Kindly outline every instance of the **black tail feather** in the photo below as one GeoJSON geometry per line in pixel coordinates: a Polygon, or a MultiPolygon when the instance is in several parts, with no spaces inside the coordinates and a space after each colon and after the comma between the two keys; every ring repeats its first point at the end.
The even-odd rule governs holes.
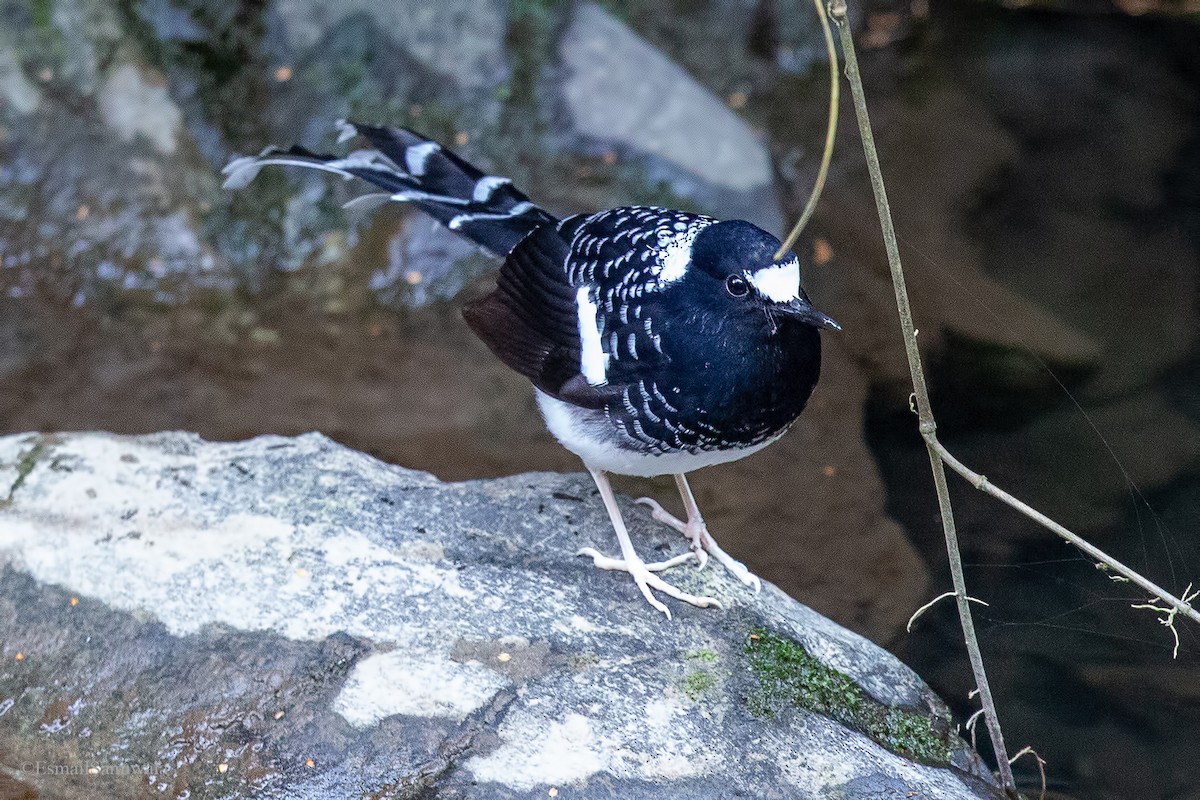
{"type": "Polygon", "coordinates": [[[357,198],[349,203],[360,207],[391,201],[412,203],[451,229],[498,256],[505,256],[533,230],[558,221],[513,187],[507,178],[488,176],[446,148],[408,129],[370,126],[339,121],[340,142],[361,134],[375,149],[358,149],[342,157],[314,153],[300,147],[268,148],[256,156],[236,158],[225,167],[225,188],[244,188],[265,165],[298,166],[322,170],[348,178],[359,177],[386,191],[357,198]]]}

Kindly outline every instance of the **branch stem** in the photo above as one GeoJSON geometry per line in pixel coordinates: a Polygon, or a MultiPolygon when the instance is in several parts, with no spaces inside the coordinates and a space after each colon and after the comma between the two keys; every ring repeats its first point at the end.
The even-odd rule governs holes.
{"type": "Polygon", "coordinates": [[[927,443],[948,466],[980,490],[1001,501],[1050,530],[1088,555],[1174,608],[1181,614],[1200,624],[1200,612],[1186,600],[1175,596],[1050,518],[993,484],[985,477],[975,472],[960,462],[935,438],[931,441],[927,438],[927,443]]]}
{"type": "Polygon", "coordinates": [[[844,0],[832,0],[830,15],[838,28],[849,82],[886,248],[915,396],[920,431],[926,442],[941,514],[956,601],[967,650],[993,748],[1001,782],[1006,791],[1015,794],[1015,784],[973,623],[943,462],[936,444],[936,426],[921,363],[910,305],[895,232],[865,100],[865,96],[844,0]]]}
{"type": "Polygon", "coordinates": [[[824,4],[825,0],[813,0],[822,26],[829,64],[830,78],[830,94],[827,129],[822,158],[812,192],[798,220],[774,256],[774,260],[779,261],[791,250],[813,213],[823,190],[827,178],[835,143],[840,103],[840,84],[838,76],[838,60],[833,38],[824,4]]]}

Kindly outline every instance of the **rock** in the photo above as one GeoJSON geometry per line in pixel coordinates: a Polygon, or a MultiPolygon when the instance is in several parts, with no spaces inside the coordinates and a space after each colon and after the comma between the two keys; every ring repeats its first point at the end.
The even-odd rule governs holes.
{"type": "Polygon", "coordinates": [[[92,95],[99,85],[101,66],[119,46],[124,34],[119,8],[103,0],[57,0],[52,3],[51,20],[53,27],[62,38],[63,61],[56,77],[71,86],[73,90],[85,95],[92,95]]]}
{"type": "Polygon", "coordinates": [[[316,44],[328,30],[347,17],[357,14],[365,15],[426,67],[453,79],[464,88],[480,88],[499,84],[507,72],[504,44],[506,25],[505,3],[498,0],[442,0],[434,4],[417,0],[352,0],[334,5],[306,0],[281,0],[274,4],[274,12],[283,22],[289,45],[296,50],[306,50],[316,44]]]}
{"type": "Polygon", "coordinates": [[[26,77],[9,44],[4,36],[0,41],[0,110],[10,108],[18,115],[24,116],[36,112],[42,101],[42,94],[39,88],[26,77]]]}
{"type": "Polygon", "coordinates": [[[451,300],[461,291],[468,280],[493,269],[493,261],[483,256],[476,246],[420,212],[403,213],[401,222],[387,239],[382,265],[372,273],[369,286],[376,299],[385,305],[418,307],[437,301],[451,300]]]}
{"type": "MultiPolygon", "coordinates": [[[[1000,798],[975,755],[948,730],[948,710],[914,674],[880,648],[796,603],[769,584],[757,596],[719,570],[680,569],[671,576],[682,588],[720,597],[724,611],[676,605],[673,622],[650,610],[626,576],[597,570],[573,553],[582,544],[613,550],[612,532],[586,476],[531,473],[500,480],[445,485],[429,475],[386,465],[315,435],[214,445],[187,433],[131,437],[102,434],[8,436],[0,444],[0,752],[19,754],[22,767],[6,771],[16,794],[54,791],[57,797],[131,796],[144,789],[192,798],[401,796],[516,797],[569,785],[572,797],[727,797],[733,795],[860,798],[916,794],[944,798],[1000,798]]],[[[683,541],[625,502],[635,542],[679,552],[683,541]]]]}
{"type": "Polygon", "coordinates": [[[736,114],[673,61],[593,2],[579,4],[558,46],[566,76],[560,89],[578,134],[653,156],[674,167],[675,174],[668,176],[678,193],[724,206],[722,216],[740,216],[778,234],[783,223],[773,196],[771,162],[765,142],[736,114]]]}
{"type": "Polygon", "coordinates": [[[131,64],[123,64],[114,69],[102,85],[98,97],[98,108],[103,121],[126,143],[133,142],[140,136],[146,138],[158,152],[167,155],[174,154],[182,123],[182,113],[169,96],[165,82],[162,78],[131,64]]]}

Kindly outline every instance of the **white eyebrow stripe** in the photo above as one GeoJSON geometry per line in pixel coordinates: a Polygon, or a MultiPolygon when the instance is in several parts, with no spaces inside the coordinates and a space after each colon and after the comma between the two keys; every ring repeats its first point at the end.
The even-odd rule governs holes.
{"type": "Polygon", "coordinates": [[[800,286],[800,270],[798,260],[794,258],[782,264],[775,265],[747,273],[747,279],[761,295],[775,302],[785,303],[799,298],[800,286]]]}
{"type": "Polygon", "coordinates": [[[601,336],[597,319],[597,307],[590,297],[590,286],[581,286],[578,291],[576,298],[579,332],[581,344],[581,372],[590,385],[600,385],[606,382],[609,357],[603,350],[601,343],[601,336]]]}

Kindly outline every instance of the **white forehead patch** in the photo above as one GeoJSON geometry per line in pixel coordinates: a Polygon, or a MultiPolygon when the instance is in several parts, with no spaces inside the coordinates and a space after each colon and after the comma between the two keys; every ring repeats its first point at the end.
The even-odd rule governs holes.
{"type": "Polygon", "coordinates": [[[585,285],[579,288],[576,299],[579,331],[581,346],[581,373],[590,385],[600,385],[607,381],[607,368],[610,356],[603,351],[597,317],[598,309],[596,303],[590,298],[590,287],[585,285]]]}
{"type": "Polygon", "coordinates": [[[775,302],[784,303],[799,298],[800,286],[800,267],[797,259],[793,258],[786,262],[747,273],[747,279],[761,295],[775,302]]]}

